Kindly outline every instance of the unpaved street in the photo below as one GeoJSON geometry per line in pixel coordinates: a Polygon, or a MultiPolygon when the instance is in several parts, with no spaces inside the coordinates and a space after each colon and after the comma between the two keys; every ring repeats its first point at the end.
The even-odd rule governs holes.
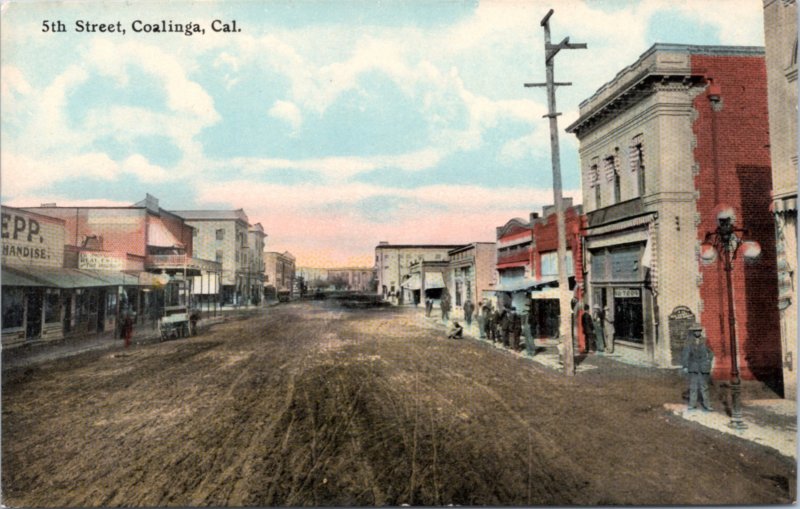
{"type": "Polygon", "coordinates": [[[678,399],[684,382],[673,373],[617,365],[616,370],[589,370],[569,379],[540,365],[473,340],[452,341],[422,322],[420,310],[386,309],[346,310],[331,302],[303,302],[267,309],[262,316],[220,324],[196,337],[108,352],[96,352],[26,368],[3,369],[2,473],[3,504],[14,506],[189,506],[518,504],[749,504],[788,503],[793,501],[796,471],[792,462],[765,448],[689,424],[666,414],[661,404],[678,399]]]}

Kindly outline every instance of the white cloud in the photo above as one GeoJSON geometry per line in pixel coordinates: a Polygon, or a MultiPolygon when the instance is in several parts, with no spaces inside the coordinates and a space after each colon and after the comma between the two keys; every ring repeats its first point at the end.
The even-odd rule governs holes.
{"type": "Polygon", "coordinates": [[[357,157],[332,157],[297,160],[274,158],[237,158],[230,160],[226,164],[239,168],[247,174],[256,174],[276,170],[300,170],[317,172],[331,179],[342,181],[358,174],[382,168],[389,168],[410,171],[419,171],[435,167],[442,158],[442,154],[435,150],[429,148],[404,154],[357,157]]]}
{"type": "Polygon", "coordinates": [[[273,105],[268,112],[270,116],[285,121],[292,127],[293,133],[297,133],[303,122],[302,114],[297,106],[293,102],[277,100],[273,105]]]}

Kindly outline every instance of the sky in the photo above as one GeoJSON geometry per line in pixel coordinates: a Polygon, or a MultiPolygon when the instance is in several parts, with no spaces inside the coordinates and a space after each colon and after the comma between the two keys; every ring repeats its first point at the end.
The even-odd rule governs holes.
{"type": "Polygon", "coordinates": [[[372,266],[377,242],[453,244],[495,240],[495,228],[553,202],[551,154],[545,90],[522,85],[545,80],[541,18],[553,7],[550,23],[553,41],[586,42],[588,49],[561,51],[555,58],[555,80],[574,83],[556,91],[564,194],[581,203],[578,141],[563,129],[578,118],[578,105],[655,43],[764,46],[762,0],[503,0],[483,1],[429,0],[327,0],[80,2],[0,2],[0,201],[8,206],[69,205],[130,205],[151,193],[164,209],[244,209],[251,223],[261,223],[267,234],[267,250],[294,253],[299,267],[372,266]],[[162,22],[197,27],[198,32],[154,32],[162,22]],[[78,31],[91,23],[105,23],[126,32],[78,31]]]}

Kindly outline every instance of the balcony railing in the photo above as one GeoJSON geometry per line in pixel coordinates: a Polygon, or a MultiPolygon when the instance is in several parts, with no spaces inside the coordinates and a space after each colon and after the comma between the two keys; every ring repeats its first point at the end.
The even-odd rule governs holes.
{"type": "Polygon", "coordinates": [[[508,253],[504,254],[498,253],[497,260],[498,265],[507,263],[520,262],[525,262],[529,261],[529,257],[530,255],[528,250],[521,250],[508,253]]]}

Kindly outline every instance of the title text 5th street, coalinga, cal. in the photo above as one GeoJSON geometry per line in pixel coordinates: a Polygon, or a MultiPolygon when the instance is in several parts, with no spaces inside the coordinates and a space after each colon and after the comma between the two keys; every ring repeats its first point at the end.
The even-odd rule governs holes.
{"type": "MultiPolygon", "coordinates": [[[[131,30],[136,33],[158,34],[163,33],[181,33],[187,36],[206,33],[206,29],[198,22],[177,23],[170,20],[161,20],[154,22],[145,22],[141,20],[135,20],[130,23],[131,30]]],[[[101,23],[92,22],[87,20],[75,20],[73,31],[79,33],[111,33],[126,35],[127,31],[121,21],[101,23]]],[[[211,31],[218,33],[237,33],[242,31],[236,20],[226,21],[216,19],[211,22],[211,31]]],[[[68,32],[67,25],[61,20],[42,20],[42,32],[63,33],[68,32]]]]}

